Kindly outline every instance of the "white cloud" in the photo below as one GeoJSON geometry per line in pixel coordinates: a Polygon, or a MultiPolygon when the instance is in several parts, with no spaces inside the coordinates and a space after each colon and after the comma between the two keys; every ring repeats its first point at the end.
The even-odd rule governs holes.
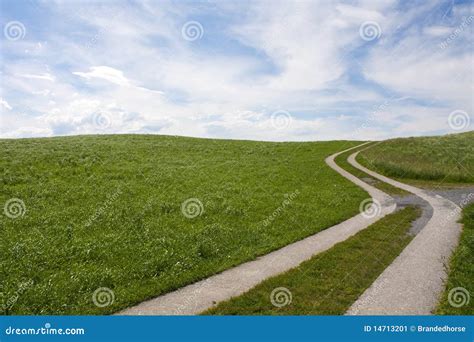
{"type": "MultiPolygon", "coordinates": [[[[10,59],[4,66],[2,93],[14,107],[0,132],[2,136],[45,134],[49,135],[93,133],[148,132],[209,137],[275,140],[309,140],[343,138],[378,138],[447,129],[444,117],[450,108],[472,111],[472,98],[467,95],[472,89],[472,54],[460,45],[473,39],[465,31],[446,50],[439,49],[439,42],[456,23],[440,21],[430,17],[439,1],[403,6],[395,1],[364,0],[352,3],[267,1],[246,3],[224,2],[195,6],[189,3],[143,2],[138,6],[101,5],[78,6],[73,2],[59,2],[52,7],[55,16],[45,44],[26,40],[8,45],[9,52],[20,55],[25,49],[29,51],[25,58],[10,59]],[[190,19],[203,21],[204,37],[192,43],[181,38],[181,26],[190,19]],[[378,21],[383,32],[379,40],[367,43],[359,35],[359,25],[367,20],[378,21]],[[412,98],[392,103],[381,111],[378,120],[362,130],[358,130],[370,114],[374,105],[378,106],[393,95],[412,98]],[[283,130],[272,130],[270,116],[278,108],[292,113],[292,125],[283,130]],[[93,123],[99,113],[109,119],[107,128],[93,123]],[[219,20],[200,19],[211,17],[219,20]]],[[[456,5],[452,12],[457,16],[467,11],[456,5]]]]}
{"type": "Polygon", "coordinates": [[[362,22],[370,20],[380,22],[386,20],[385,16],[377,10],[369,9],[362,7],[344,4],[339,4],[335,6],[337,11],[341,14],[344,18],[353,20],[356,23],[360,25],[362,22]]]}
{"type": "Polygon", "coordinates": [[[452,32],[453,28],[446,26],[429,26],[431,27],[427,27],[424,29],[424,33],[435,37],[446,36],[450,34],[452,32]]]}
{"type": "Polygon", "coordinates": [[[105,66],[92,66],[89,72],[73,72],[73,74],[84,78],[89,80],[94,79],[101,79],[117,85],[127,87],[132,87],[141,90],[163,95],[164,93],[161,91],[149,89],[145,87],[132,85],[135,82],[132,82],[124,76],[123,72],[117,69],[111,67],[105,66]]]}
{"type": "Polygon", "coordinates": [[[45,74],[22,74],[18,76],[29,79],[34,79],[45,80],[53,82],[55,81],[55,79],[52,75],[48,73],[43,73],[45,74]]]}
{"type": "Polygon", "coordinates": [[[96,78],[105,80],[114,84],[125,86],[130,86],[130,81],[124,76],[122,71],[110,67],[104,66],[92,66],[89,72],[73,72],[73,74],[84,78],[89,79],[88,80],[96,78]]]}
{"type": "Polygon", "coordinates": [[[449,47],[443,51],[436,42],[425,43],[423,37],[409,36],[396,45],[388,48],[381,46],[373,49],[365,66],[365,75],[369,78],[406,96],[416,97],[432,102],[442,102],[457,107],[471,108],[472,104],[473,67],[472,60],[472,53],[468,51],[464,52],[455,49],[451,51],[449,47]],[[418,49],[421,45],[425,49],[418,49]]]}
{"type": "Polygon", "coordinates": [[[270,76],[264,80],[269,88],[289,90],[312,90],[324,88],[328,82],[336,79],[342,75],[346,66],[343,56],[343,49],[349,42],[349,37],[343,34],[333,22],[340,17],[337,12],[329,3],[301,2],[274,2],[270,7],[264,2],[255,4],[248,15],[252,20],[234,25],[231,32],[235,35],[244,43],[260,50],[267,54],[280,70],[278,74],[270,76]]]}
{"type": "Polygon", "coordinates": [[[0,98],[0,103],[1,107],[2,107],[8,110],[12,110],[12,108],[7,101],[2,98],[0,98]]]}

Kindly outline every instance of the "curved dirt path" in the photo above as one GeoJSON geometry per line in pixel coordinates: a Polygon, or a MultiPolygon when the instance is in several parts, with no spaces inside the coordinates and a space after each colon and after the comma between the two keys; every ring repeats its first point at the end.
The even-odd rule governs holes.
{"type": "Polygon", "coordinates": [[[301,263],[341,242],[359,232],[386,215],[393,212],[396,206],[392,198],[383,192],[365,183],[335,164],[334,158],[340,154],[362,145],[329,156],[325,161],[333,169],[368,192],[372,198],[381,203],[381,209],[376,216],[359,214],[347,220],[297,242],[293,243],[273,252],[220,273],[198,282],[139,304],[119,312],[116,314],[123,315],[190,315],[197,314],[210,308],[217,303],[242,294],[268,278],[277,275],[297,266],[301,263]]]}
{"type": "Polygon", "coordinates": [[[412,193],[427,201],[433,207],[433,215],[425,226],[395,260],[375,281],[351,307],[346,314],[353,315],[429,315],[437,304],[447,275],[446,268],[450,256],[457,245],[462,226],[457,222],[460,217],[461,209],[452,202],[438,195],[432,195],[418,188],[394,180],[367,169],[355,161],[358,151],[350,156],[348,160],[353,166],[382,181],[412,193]]]}

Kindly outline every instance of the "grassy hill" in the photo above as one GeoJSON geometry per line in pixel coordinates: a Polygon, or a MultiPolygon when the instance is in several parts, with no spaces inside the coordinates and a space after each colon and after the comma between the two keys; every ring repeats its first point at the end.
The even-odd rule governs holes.
{"type": "MultiPolygon", "coordinates": [[[[303,263],[294,269],[266,280],[244,294],[220,303],[204,314],[231,315],[275,315],[344,314],[351,305],[401,252],[413,237],[407,233],[413,220],[420,215],[419,209],[408,207],[387,216],[345,241],[303,263]],[[284,305],[274,305],[272,301],[274,293],[280,293],[284,305]]],[[[335,159],[339,166],[383,191],[393,195],[404,195],[406,192],[384,183],[355,168],[347,162],[348,155],[362,149],[362,157],[358,157],[370,169],[375,169],[374,165],[379,165],[378,171],[389,176],[411,176],[417,179],[403,179],[403,181],[419,183],[429,186],[439,185],[440,179],[432,176],[441,161],[445,161],[439,174],[449,178],[449,169],[465,160],[472,161],[473,155],[463,155],[472,150],[474,142],[472,133],[440,137],[395,139],[364,146],[341,154],[335,159]],[[391,169],[392,162],[390,156],[397,161],[397,168],[391,169]],[[459,159],[453,159],[451,155],[457,155],[459,159]],[[435,145],[436,151],[431,150],[435,145]]],[[[460,243],[451,260],[449,278],[436,313],[441,314],[473,314],[474,301],[464,302],[463,291],[473,294],[474,264],[474,202],[463,211],[464,228],[460,243]],[[450,304],[454,301],[460,305],[456,307],[450,304]]],[[[461,167],[460,177],[450,177],[451,182],[469,179],[472,164],[468,164],[467,168],[461,167]]]]}
{"type": "Polygon", "coordinates": [[[402,179],[423,180],[450,183],[474,183],[474,131],[465,133],[434,137],[401,138],[384,141],[360,153],[358,160],[367,167],[388,176],[402,179]]]}
{"type": "Polygon", "coordinates": [[[114,136],[82,136],[39,139],[0,140],[0,202],[5,209],[0,218],[0,314],[101,314],[110,313],[157,295],[167,292],[263,254],[326,228],[358,213],[359,203],[368,195],[325,165],[324,157],[358,143],[352,142],[278,143],[198,139],[166,136],[118,135],[114,136]],[[100,287],[110,288],[114,293],[113,304],[103,307],[94,306],[93,293],[100,287]]]}

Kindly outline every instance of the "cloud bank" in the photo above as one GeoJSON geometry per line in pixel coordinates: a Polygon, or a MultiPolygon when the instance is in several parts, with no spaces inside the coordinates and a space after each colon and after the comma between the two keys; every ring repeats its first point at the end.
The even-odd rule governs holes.
{"type": "Polygon", "coordinates": [[[2,2],[1,20],[3,31],[1,50],[0,137],[7,138],[86,134],[146,133],[220,138],[277,140],[381,139],[398,136],[440,134],[470,130],[473,124],[473,59],[472,52],[474,16],[469,2],[431,1],[427,3],[365,0],[354,2],[337,1],[175,2],[138,1],[132,4],[127,1],[81,3],[66,1],[29,1],[18,7],[12,2],[2,2]],[[454,112],[463,117],[462,124],[454,125],[449,115],[454,112]]]}

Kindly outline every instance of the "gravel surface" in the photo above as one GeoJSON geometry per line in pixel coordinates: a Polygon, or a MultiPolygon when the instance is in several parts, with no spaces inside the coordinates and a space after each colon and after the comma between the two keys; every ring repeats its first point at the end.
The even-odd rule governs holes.
{"type": "Polygon", "coordinates": [[[468,204],[474,202],[474,187],[464,187],[466,188],[445,189],[441,190],[435,189],[425,189],[425,192],[430,195],[438,195],[447,199],[453,202],[460,207],[464,207],[468,204]]]}
{"type": "Polygon", "coordinates": [[[440,195],[402,183],[376,173],[360,165],[355,159],[357,153],[353,153],[348,160],[353,166],[380,180],[410,192],[429,203],[433,210],[431,217],[426,224],[403,251],[350,308],[346,314],[353,315],[429,315],[436,306],[447,276],[447,268],[448,260],[458,243],[461,230],[461,225],[457,222],[460,218],[461,209],[458,205],[440,195]]]}
{"type": "Polygon", "coordinates": [[[429,203],[421,198],[415,195],[407,195],[405,196],[394,196],[395,201],[397,205],[397,210],[401,209],[408,206],[415,206],[419,207],[422,211],[420,217],[413,222],[411,227],[409,231],[410,234],[415,235],[419,233],[423,227],[425,227],[431,218],[433,214],[433,209],[429,203]]]}

